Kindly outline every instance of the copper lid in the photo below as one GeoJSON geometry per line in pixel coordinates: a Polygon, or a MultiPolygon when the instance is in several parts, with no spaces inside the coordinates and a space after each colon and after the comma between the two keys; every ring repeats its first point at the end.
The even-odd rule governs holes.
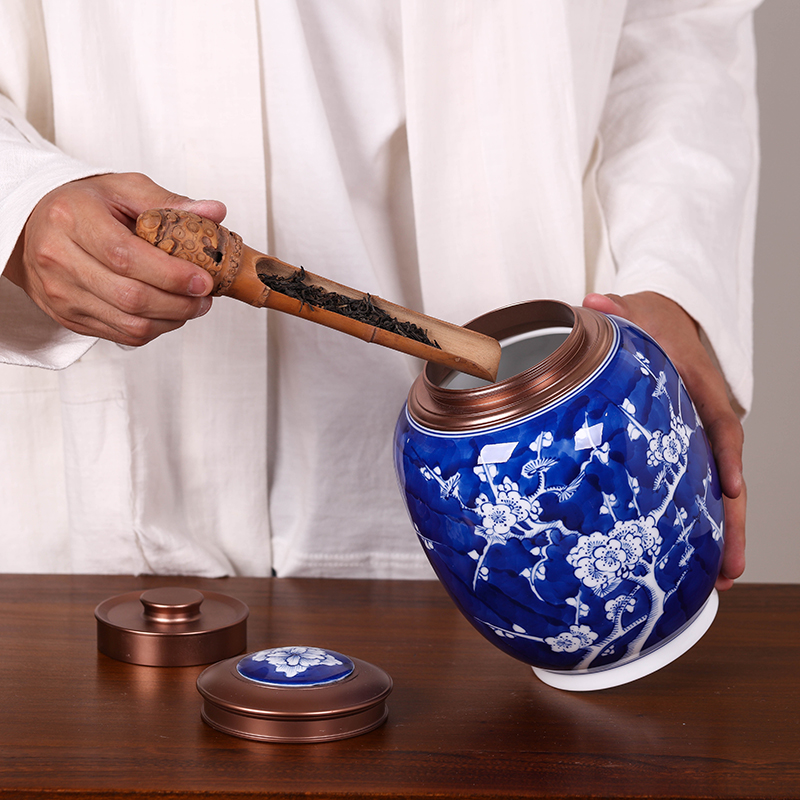
{"type": "Polygon", "coordinates": [[[387,719],[388,711],[385,701],[392,688],[391,678],[375,665],[332,651],[314,647],[296,646],[275,648],[252,653],[242,658],[232,658],[207,668],[197,679],[197,688],[203,698],[202,717],[207,724],[227,734],[263,742],[323,742],[353,737],[377,728],[387,719]]]}
{"type": "Polygon", "coordinates": [[[479,317],[465,326],[498,339],[504,346],[500,366],[500,377],[496,383],[466,388],[448,388],[448,381],[453,375],[452,370],[429,362],[411,388],[408,399],[408,411],[413,420],[428,428],[445,431],[467,432],[511,421],[538,410],[580,385],[600,367],[608,355],[615,339],[615,327],[608,317],[593,310],[569,305],[557,301],[539,300],[508,306],[479,317]],[[504,342],[549,330],[563,331],[564,341],[550,354],[520,371],[502,379],[506,348],[504,342]]]}
{"type": "Polygon", "coordinates": [[[183,587],[166,587],[128,593],[110,598],[95,608],[98,650],[106,655],[125,662],[151,666],[187,666],[211,663],[243,651],[246,647],[246,625],[249,609],[244,603],[227,595],[183,587]]]}

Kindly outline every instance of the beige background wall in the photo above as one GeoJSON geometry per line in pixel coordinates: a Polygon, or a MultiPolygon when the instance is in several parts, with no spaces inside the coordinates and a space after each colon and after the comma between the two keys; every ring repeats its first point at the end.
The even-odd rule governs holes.
{"type": "Polygon", "coordinates": [[[761,116],[762,166],[755,262],[755,393],[753,409],[745,424],[745,473],[749,491],[748,514],[748,565],[743,579],[749,582],[800,582],[800,525],[797,518],[800,505],[800,482],[793,468],[800,453],[800,421],[797,413],[800,406],[800,0],[766,0],[756,13],[756,33],[759,50],[759,85],[761,116]]]}

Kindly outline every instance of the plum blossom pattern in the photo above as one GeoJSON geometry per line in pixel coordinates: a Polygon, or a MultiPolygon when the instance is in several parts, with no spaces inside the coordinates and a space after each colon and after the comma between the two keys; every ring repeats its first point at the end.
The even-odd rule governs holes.
{"type": "Polygon", "coordinates": [[[532,504],[528,499],[522,496],[518,490],[518,486],[505,479],[504,487],[508,481],[508,489],[504,491],[498,491],[497,498],[499,504],[510,511],[516,523],[523,522],[531,514],[532,504]]]}
{"type": "Polygon", "coordinates": [[[586,586],[598,595],[603,596],[613,589],[640,564],[645,553],[651,557],[662,540],[651,517],[632,520],[617,521],[611,531],[607,534],[597,532],[587,535],[580,536],[577,543],[567,556],[567,562],[575,568],[574,574],[586,586]]]}
{"type": "Polygon", "coordinates": [[[565,652],[572,653],[577,651],[592,644],[597,637],[597,634],[585,625],[580,626],[576,625],[571,625],[569,631],[564,631],[560,633],[555,637],[548,637],[544,640],[551,648],[555,652],[565,652]]]}
{"type": "Polygon", "coordinates": [[[602,384],[595,394],[576,395],[570,406],[550,408],[496,431],[484,446],[478,437],[448,438],[451,462],[425,441],[431,434],[405,415],[398,424],[399,473],[422,479],[405,491],[413,523],[439,576],[454,574],[449,586],[472,588],[457,597],[462,610],[514,657],[548,668],[583,670],[628,661],[686,624],[684,608],[692,604],[684,580],[691,570],[708,572],[695,591],[707,597],[717,573],[723,532],[721,497],[712,465],[690,476],[690,454],[696,454],[694,463],[713,463],[700,421],[676,373],[657,346],[639,330],[617,319],[622,334],[616,359],[625,361],[624,374],[639,374],[632,384],[614,372],[614,362],[596,381],[602,384]]]}
{"type": "Polygon", "coordinates": [[[494,504],[486,500],[479,509],[483,519],[482,523],[487,533],[496,535],[501,537],[505,536],[518,521],[510,506],[501,502],[494,504]]]}
{"type": "MultiPolygon", "coordinates": [[[[507,476],[498,488],[493,492],[494,502],[485,495],[480,496],[479,512],[482,518],[482,526],[490,537],[497,536],[504,537],[517,525],[523,522],[536,511],[536,500],[532,501],[520,494],[518,484],[511,481],[507,476]]],[[[486,477],[490,484],[492,478],[486,477]]]]}

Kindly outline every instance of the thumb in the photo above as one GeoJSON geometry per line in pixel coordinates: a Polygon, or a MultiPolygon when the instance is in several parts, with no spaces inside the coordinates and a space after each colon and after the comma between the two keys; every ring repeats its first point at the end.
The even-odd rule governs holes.
{"type": "Polygon", "coordinates": [[[583,306],[606,314],[611,314],[619,316],[626,316],[626,311],[625,303],[622,297],[612,294],[606,295],[595,293],[591,293],[586,296],[583,301],[583,306]]]}
{"type": "Polygon", "coordinates": [[[181,197],[179,202],[173,204],[169,207],[191,212],[219,224],[224,220],[227,212],[226,206],[222,202],[214,200],[194,200],[185,197],[181,197]]]}
{"type": "Polygon", "coordinates": [[[100,179],[106,181],[112,197],[129,217],[134,220],[145,211],[156,208],[173,208],[192,212],[219,224],[225,217],[227,210],[224,204],[215,200],[195,200],[180,194],[170,192],[144,175],[136,173],[104,176],[100,179]]]}

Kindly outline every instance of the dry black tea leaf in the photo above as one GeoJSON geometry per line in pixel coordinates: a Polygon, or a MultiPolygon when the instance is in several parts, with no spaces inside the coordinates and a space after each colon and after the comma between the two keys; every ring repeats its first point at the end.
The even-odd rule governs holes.
{"type": "Polygon", "coordinates": [[[440,349],[439,345],[428,337],[426,331],[413,323],[399,320],[375,305],[369,295],[363,298],[352,298],[335,292],[331,292],[313,284],[306,283],[306,272],[301,266],[291,277],[285,277],[258,270],[259,279],[271,289],[285,295],[299,300],[304,304],[327,310],[397,334],[409,339],[440,349]]]}

